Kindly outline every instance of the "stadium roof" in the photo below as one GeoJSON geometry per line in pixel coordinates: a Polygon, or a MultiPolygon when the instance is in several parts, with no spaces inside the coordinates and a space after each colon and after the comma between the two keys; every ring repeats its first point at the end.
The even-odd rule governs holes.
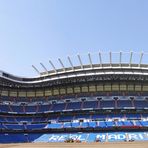
{"type": "Polygon", "coordinates": [[[103,52],[93,53],[89,53],[86,55],[80,55],[78,54],[74,57],[72,57],[68,56],[67,59],[62,60],[61,58],[57,58],[59,59],[57,60],[61,66],[62,67],[56,67],[57,64],[55,64],[50,60],[49,59],[49,63],[52,69],[50,70],[49,71],[43,63],[40,63],[41,67],[42,67],[43,71],[40,71],[36,66],[32,65],[32,66],[37,73],[38,74],[41,76],[51,75],[54,74],[63,73],[71,71],[75,71],[99,68],[115,67],[124,68],[133,68],[131,67],[138,68],[148,68],[148,64],[147,66],[148,61],[147,59],[148,53],[138,52],[129,51],[131,52],[124,52],[120,51],[118,52],[103,52]]]}
{"type": "Polygon", "coordinates": [[[66,61],[59,58],[58,59],[59,64],[60,62],[61,68],[56,68],[55,64],[50,60],[49,61],[50,66],[51,64],[52,70],[48,70],[44,65],[45,64],[41,63],[40,64],[44,71],[40,72],[34,65],[33,67],[35,71],[39,74],[39,76],[32,78],[24,78],[15,76],[2,71],[0,73],[0,77],[12,82],[29,84],[33,84],[46,82],[50,82],[59,80],[63,80],[75,78],[89,77],[93,76],[95,77],[99,77],[98,79],[102,80],[106,79],[107,80],[113,80],[114,78],[119,80],[122,79],[129,80],[144,80],[148,81],[148,64],[147,56],[148,58],[148,53],[139,52],[132,52],[134,51],[127,52],[123,52],[119,51],[121,52],[100,52],[93,54],[89,53],[86,55],[80,56],[79,53],[76,57],[72,57],[68,56],[66,61]],[[115,75],[119,77],[115,78],[115,75]]]}

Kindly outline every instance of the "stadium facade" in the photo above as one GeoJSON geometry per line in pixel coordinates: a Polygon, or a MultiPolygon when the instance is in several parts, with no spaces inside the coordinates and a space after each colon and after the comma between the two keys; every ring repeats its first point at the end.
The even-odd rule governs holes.
{"type": "Polygon", "coordinates": [[[29,78],[20,77],[1,71],[0,74],[0,93],[1,97],[0,104],[0,143],[35,142],[62,142],[68,139],[72,139],[85,142],[104,141],[118,141],[141,140],[148,140],[148,73],[147,54],[131,52],[127,53],[120,52],[114,53],[111,52],[103,54],[99,52],[95,58],[89,53],[87,57],[88,63],[84,64],[86,60],[83,61],[80,55],[77,55],[77,59],[80,64],[75,65],[69,56],[67,60],[70,66],[65,66],[60,58],[58,60],[62,67],[57,69],[51,61],[49,62],[53,69],[49,71],[47,69],[42,63],[40,63],[44,71],[40,72],[34,65],[33,68],[39,73],[39,77],[29,78]]]}

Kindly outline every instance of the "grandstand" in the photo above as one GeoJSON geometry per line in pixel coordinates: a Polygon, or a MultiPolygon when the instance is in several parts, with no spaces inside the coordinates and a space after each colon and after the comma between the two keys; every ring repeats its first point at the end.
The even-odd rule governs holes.
{"type": "Polygon", "coordinates": [[[66,67],[63,63],[61,59],[58,59],[62,67],[63,68],[56,68],[50,60],[49,63],[53,68],[53,70],[49,70],[41,63],[42,68],[46,71],[40,72],[34,65],[33,67],[39,74],[39,76],[32,78],[26,78],[20,77],[1,71],[0,74],[0,143],[38,142],[62,142],[72,138],[72,139],[84,142],[94,142],[98,140],[101,141],[113,141],[148,140],[148,64],[146,63],[147,53],[137,53],[133,52],[125,53],[121,52],[111,53],[113,52],[105,53],[98,52],[100,53],[94,55],[89,53],[87,59],[83,61],[80,55],[77,55],[78,65],[74,65],[71,58],[68,57],[69,66],[66,67]]]}

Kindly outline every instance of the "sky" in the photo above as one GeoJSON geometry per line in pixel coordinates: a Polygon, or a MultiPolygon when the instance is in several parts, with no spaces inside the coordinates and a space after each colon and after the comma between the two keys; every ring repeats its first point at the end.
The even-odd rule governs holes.
{"type": "Polygon", "coordinates": [[[34,64],[40,71],[44,71],[39,62],[44,64],[48,70],[52,69],[48,61],[51,60],[56,66],[60,68],[57,58],[61,58],[66,66],[68,65],[67,56],[71,56],[74,63],[77,59],[76,54],[84,55],[97,53],[100,51],[104,52],[115,51],[123,51],[148,52],[148,0],[0,0],[0,69],[14,75],[26,77],[33,77],[38,75],[32,67],[34,64]]]}

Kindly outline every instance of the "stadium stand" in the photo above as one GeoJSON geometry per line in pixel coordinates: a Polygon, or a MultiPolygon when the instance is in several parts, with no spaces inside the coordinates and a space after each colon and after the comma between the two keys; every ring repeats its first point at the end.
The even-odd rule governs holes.
{"type": "Polygon", "coordinates": [[[88,64],[65,68],[65,70],[61,69],[57,69],[57,71],[49,71],[48,74],[44,72],[38,77],[32,78],[24,78],[11,75],[2,71],[0,77],[0,143],[34,142],[63,142],[67,138],[88,142],[93,142],[98,138],[102,141],[123,141],[132,139],[137,140],[148,140],[148,81],[147,77],[148,73],[148,65],[143,63],[139,69],[139,64],[125,63],[102,63],[102,65],[98,64],[88,64]]]}

